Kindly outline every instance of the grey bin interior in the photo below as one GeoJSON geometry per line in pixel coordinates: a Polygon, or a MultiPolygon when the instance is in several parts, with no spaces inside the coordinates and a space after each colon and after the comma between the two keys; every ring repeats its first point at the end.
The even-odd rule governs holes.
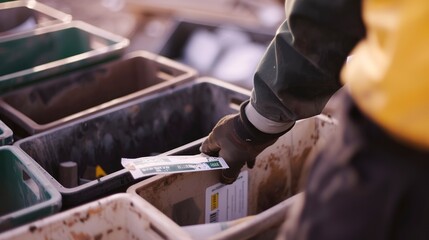
{"type": "Polygon", "coordinates": [[[0,36],[4,35],[20,33],[21,32],[33,30],[40,27],[61,23],[67,22],[71,21],[71,16],[68,14],[59,11],[50,7],[39,2],[33,1],[13,1],[9,2],[0,2],[0,36]]]}
{"type": "Polygon", "coordinates": [[[196,72],[192,69],[163,57],[143,51],[137,51],[126,55],[120,60],[103,64],[87,69],[67,74],[8,93],[0,99],[0,116],[7,121],[13,130],[17,138],[21,138],[53,128],[102,110],[148,94],[152,94],[196,78],[196,72]]]}
{"type": "Polygon", "coordinates": [[[0,58],[3,62],[0,66],[0,92],[3,93],[41,79],[65,72],[70,71],[114,58],[118,57],[129,43],[127,39],[121,37],[107,32],[83,22],[75,21],[70,23],[54,25],[38,29],[33,31],[11,36],[0,37],[0,58]]]}
{"type": "Polygon", "coordinates": [[[236,112],[240,103],[249,98],[249,92],[245,90],[217,80],[202,78],[154,95],[146,96],[86,118],[81,119],[61,127],[17,141],[15,144],[41,165],[50,179],[62,194],[64,207],[73,206],[116,191],[123,190],[134,182],[130,173],[123,169],[120,158],[134,158],[160,154],[205,137],[211,130],[220,118],[228,114],[236,112]],[[79,186],[65,188],[59,181],[59,167],[60,163],[69,161],[77,162],[78,169],[79,186]],[[107,176],[96,179],[93,172],[98,165],[106,172],[107,176]]]}

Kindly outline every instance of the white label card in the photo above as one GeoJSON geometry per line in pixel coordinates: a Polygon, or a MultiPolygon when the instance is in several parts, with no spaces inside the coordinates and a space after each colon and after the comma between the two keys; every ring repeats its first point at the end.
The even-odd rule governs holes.
{"type": "Polygon", "coordinates": [[[205,223],[223,222],[233,220],[247,216],[248,202],[248,171],[242,171],[237,179],[233,184],[227,185],[220,183],[214,185],[207,188],[206,190],[205,219],[205,223]]]}
{"type": "Polygon", "coordinates": [[[121,159],[121,163],[125,169],[129,170],[132,175],[135,179],[147,176],[158,174],[176,173],[183,172],[190,172],[203,171],[216,170],[228,168],[228,166],[224,159],[220,157],[212,157],[200,154],[199,155],[187,156],[156,156],[136,158],[135,159],[123,158],[121,159]]]}

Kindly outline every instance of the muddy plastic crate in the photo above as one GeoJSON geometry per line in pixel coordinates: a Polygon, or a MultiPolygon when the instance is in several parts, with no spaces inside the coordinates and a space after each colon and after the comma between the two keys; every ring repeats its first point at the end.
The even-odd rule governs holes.
{"type": "MultiPolygon", "coordinates": [[[[298,121],[291,131],[279,138],[277,142],[258,155],[254,168],[249,170],[244,168],[242,172],[243,176],[229,190],[221,190],[229,187],[219,183],[219,171],[158,175],[144,180],[130,187],[127,192],[139,196],[152,204],[167,216],[181,226],[233,220],[240,217],[257,214],[272,207],[299,192],[299,184],[305,164],[310,163],[316,154],[335,130],[337,125],[334,120],[323,115],[319,115],[305,120],[298,121]],[[230,196],[225,198],[225,194],[230,196]]],[[[181,150],[189,154],[198,154],[199,143],[192,146],[187,146],[181,150]]],[[[175,152],[181,153],[180,149],[175,152]]]]}
{"type": "Polygon", "coordinates": [[[110,196],[69,210],[31,223],[4,233],[0,235],[0,239],[4,240],[23,239],[38,239],[42,240],[49,239],[87,239],[106,240],[129,239],[168,240],[191,240],[190,236],[179,227],[175,226],[170,219],[166,217],[155,208],[148,203],[134,197],[128,194],[123,193],[110,196]]]}
{"type": "Polygon", "coordinates": [[[0,146],[12,144],[14,140],[13,135],[13,133],[11,129],[5,124],[1,121],[0,122],[0,146]]]}
{"type": "Polygon", "coordinates": [[[21,138],[50,129],[114,106],[148,94],[155,94],[164,90],[194,79],[197,74],[193,69],[161,56],[144,51],[137,51],[126,55],[122,59],[93,67],[88,69],[70,73],[8,93],[0,98],[0,116],[13,130],[17,138],[21,138]]]}
{"type": "Polygon", "coordinates": [[[46,178],[35,163],[24,153],[19,149],[13,146],[2,146],[0,149],[0,194],[1,198],[0,211],[0,232],[7,230],[40,218],[53,214],[60,210],[61,206],[61,195],[46,178]]]}
{"type": "Polygon", "coordinates": [[[30,32],[0,37],[0,44],[2,64],[0,66],[0,93],[19,87],[25,84],[29,84],[37,80],[68,71],[75,70],[79,68],[118,57],[123,52],[125,47],[129,45],[129,40],[80,21],[73,21],[69,23],[61,24],[40,28],[30,32]]]}
{"type": "Polygon", "coordinates": [[[31,1],[20,1],[0,2],[0,36],[8,35],[13,34],[34,30],[40,27],[52,25],[62,23],[70,22],[72,18],[71,15],[64,13],[39,2],[30,0],[31,1]]]}
{"type": "Polygon", "coordinates": [[[159,93],[146,96],[78,120],[57,128],[19,140],[15,144],[35,160],[43,169],[50,180],[63,195],[63,206],[68,207],[84,203],[99,197],[120,191],[125,191],[131,185],[142,179],[134,180],[130,173],[121,166],[121,158],[134,158],[160,154],[180,147],[186,144],[205,137],[215,125],[219,119],[227,114],[237,112],[239,103],[249,98],[250,91],[213,79],[202,78],[175,87],[159,93]],[[67,168],[66,164],[75,164],[69,169],[77,169],[78,173],[69,178],[63,179],[64,174],[59,175],[60,169],[67,168]],[[102,177],[102,169],[107,175],[102,177]],[[70,183],[69,179],[77,179],[70,183]]]}
{"type": "Polygon", "coordinates": [[[274,32],[266,32],[259,30],[211,22],[184,20],[177,20],[177,24],[171,34],[166,39],[159,51],[159,54],[186,64],[196,69],[201,75],[214,77],[246,88],[251,89],[253,85],[253,77],[254,71],[269,44],[272,40],[274,36],[274,32]]]}

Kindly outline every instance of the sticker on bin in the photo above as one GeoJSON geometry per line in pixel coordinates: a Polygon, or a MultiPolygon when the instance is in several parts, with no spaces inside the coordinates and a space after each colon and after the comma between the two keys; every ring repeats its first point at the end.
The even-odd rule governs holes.
{"type": "Polygon", "coordinates": [[[248,171],[242,171],[235,182],[232,184],[227,185],[220,183],[211,186],[206,189],[205,222],[208,223],[223,222],[233,220],[247,216],[248,202],[248,171]]]}
{"type": "Polygon", "coordinates": [[[200,154],[199,155],[185,156],[155,156],[136,158],[132,159],[128,158],[122,158],[121,163],[124,168],[130,171],[134,179],[157,174],[177,173],[184,172],[193,172],[202,171],[217,170],[222,169],[229,168],[227,164],[223,158],[219,157],[212,157],[200,154]]]}

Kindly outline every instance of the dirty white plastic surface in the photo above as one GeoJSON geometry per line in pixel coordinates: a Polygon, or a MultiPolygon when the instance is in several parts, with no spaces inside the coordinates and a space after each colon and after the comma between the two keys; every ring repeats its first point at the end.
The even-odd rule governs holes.
{"type": "Polygon", "coordinates": [[[129,194],[121,193],[104,198],[43,219],[6,232],[0,235],[0,240],[27,239],[58,239],[62,240],[71,239],[97,239],[101,240],[132,239],[191,239],[189,235],[176,225],[169,219],[155,208],[145,201],[141,199],[137,199],[129,194]]]}
{"type": "MultiPolygon", "coordinates": [[[[300,180],[306,165],[313,160],[316,155],[327,141],[332,133],[336,130],[337,124],[335,120],[324,115],[299,121],[291,131],[281,137],[274,145],[269,147],[258,156],[253,169],[242,168],[248,171],[248,208],[247,215],[253,215],[258,214],[297,194],[300,189],[300,180]]],[[[127,192],[136,195],[149,202],[181,226],[185,226],[205,223],[205,213],[206,189],[219,182],[219,172],[215,171],[194,173],[159,175],[146,179],[128,188],[127,192]]],[[[219,205],[226,204],[219,201],[219,205]]],[[[199,146],[200,142],[194,144],[199,146]]]]}

